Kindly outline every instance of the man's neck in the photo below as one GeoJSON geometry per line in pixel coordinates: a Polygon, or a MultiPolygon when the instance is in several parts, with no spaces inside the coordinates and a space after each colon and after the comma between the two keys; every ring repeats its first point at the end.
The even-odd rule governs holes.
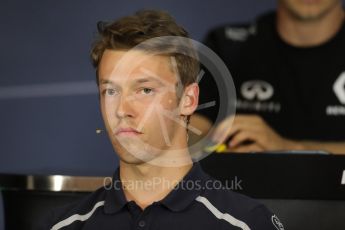
{"type": "Polygon", "coordinates": [[[339,5],[331,9],[326,14],[319,18],[314,20],[302,20],[292,16],[290,12],[283,7],[285,6],[278,6],[277,17],[277,30],[280,36],[284,41],[293,46],[300,47],[310,47],[320,45],[326,42],[332,38],[340,29],[343,23],[344,19],[344,11],[339,3],[339,5]]]}
{"type": "Polygon", "coordinates": [[[120,162],[120,178],[124,187],[124,193],[127,200],[130,201],[132,200],[144,210],[148,206],[157,201],[161,200],[169,194],[172,190],[183,178],[188,172],[192,166],[192,161],[188,162],[190,163],[181,166],[173,167],[164,167],[153,165],[147,163],[139,164],[128,164],[124,162],[120,162]]]}

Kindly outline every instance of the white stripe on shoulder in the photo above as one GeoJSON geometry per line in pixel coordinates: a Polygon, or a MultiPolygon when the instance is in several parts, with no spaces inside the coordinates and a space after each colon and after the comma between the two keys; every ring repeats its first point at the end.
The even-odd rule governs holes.
{"type": "Polygon", "coordinates": [[[98,207],[104,206],[105,201],[100,201],[95,204],[91,211],[86,214],[82,215],[79,214],[75,214],[66,219],[59,222],[52,227],[51,230],[58,230],[62,228],[71,224],[76,221],[85,221],[91,217],[94,212],[95,212],[98,207]]]}
{"type": "Polygon", "coordinates": [[[196,199],[196,200],[205,205],[207,209],[212,212],[213,215],[219,219],[222,219],[226,221],[232,225],[240,228],[244,230],[250,230],[249,226],[245,223],[244,222],[239,220],[227,213],[223,213],[218,210],[215,206],[213,206],[207,198],[200,196],[199,195],[196,199]]]}

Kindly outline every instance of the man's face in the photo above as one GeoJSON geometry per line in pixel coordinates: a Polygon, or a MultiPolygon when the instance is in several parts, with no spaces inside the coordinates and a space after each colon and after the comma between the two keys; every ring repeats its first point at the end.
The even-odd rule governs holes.
{"type": "Polygon", "coordinates": [[[341,0],[279,0],[279,5],[283,8],[288,10],[291,15],[300,20],[307,21],[320,19],[321,18],[337,5],[341,4],[341,0]]]}
{"type": "Polygon", "coordinates": [[[155,158],[163,151],[185,147],[184,145],[186,129],[181,114],[180,103],[176,92],[179,81],[178,75],[175,70],[170,57],[166,56],[151,55],[140,51],[120,51],[106,50],[103,55],[98,69],[100,98],[102,115],[113,146],[122,161],[133,164],[138,164],[149,161],[155,158]]]}

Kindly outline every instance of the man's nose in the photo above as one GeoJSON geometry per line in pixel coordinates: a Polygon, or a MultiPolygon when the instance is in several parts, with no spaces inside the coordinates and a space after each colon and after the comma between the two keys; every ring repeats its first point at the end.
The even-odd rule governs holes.
{"type": "Polygon", "coordinates": [[[133,101],[130,97],[125,95],[121,95],[120,98],[119,103],[117,107],[116,115],[118,118],[133,117],[135,116],[135,112],[133,108],[133,101]]]}

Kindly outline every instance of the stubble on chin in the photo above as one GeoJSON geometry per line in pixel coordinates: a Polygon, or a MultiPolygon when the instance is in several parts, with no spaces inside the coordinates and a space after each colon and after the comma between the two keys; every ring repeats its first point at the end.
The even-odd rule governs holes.
{"type": "Polygon", "coordinates": [[[155,156],[154,152],[150,146],[146,143],[141,140],[130,138],[118,138],[115,140],[113,140],[113,146],[115,151],[119,157],[122,161],[128,164],[140,164],[151,161],[151,160],[155,158],[155,156]]]}
{"type": "Polygon", "coordinates": [[[296,6],[292,6],[286,3],[286,6],[289,12],[293,17],[299,21],[307,22],[311,22],[320,20],[321,19],[330,11],[337,5],[337,2],[334,3],[327,6],[328,7],[325,6],[322,8],[313,12],[312,10],[308,12],[301,10],[297,9],[300,7],[296,6]]]}

